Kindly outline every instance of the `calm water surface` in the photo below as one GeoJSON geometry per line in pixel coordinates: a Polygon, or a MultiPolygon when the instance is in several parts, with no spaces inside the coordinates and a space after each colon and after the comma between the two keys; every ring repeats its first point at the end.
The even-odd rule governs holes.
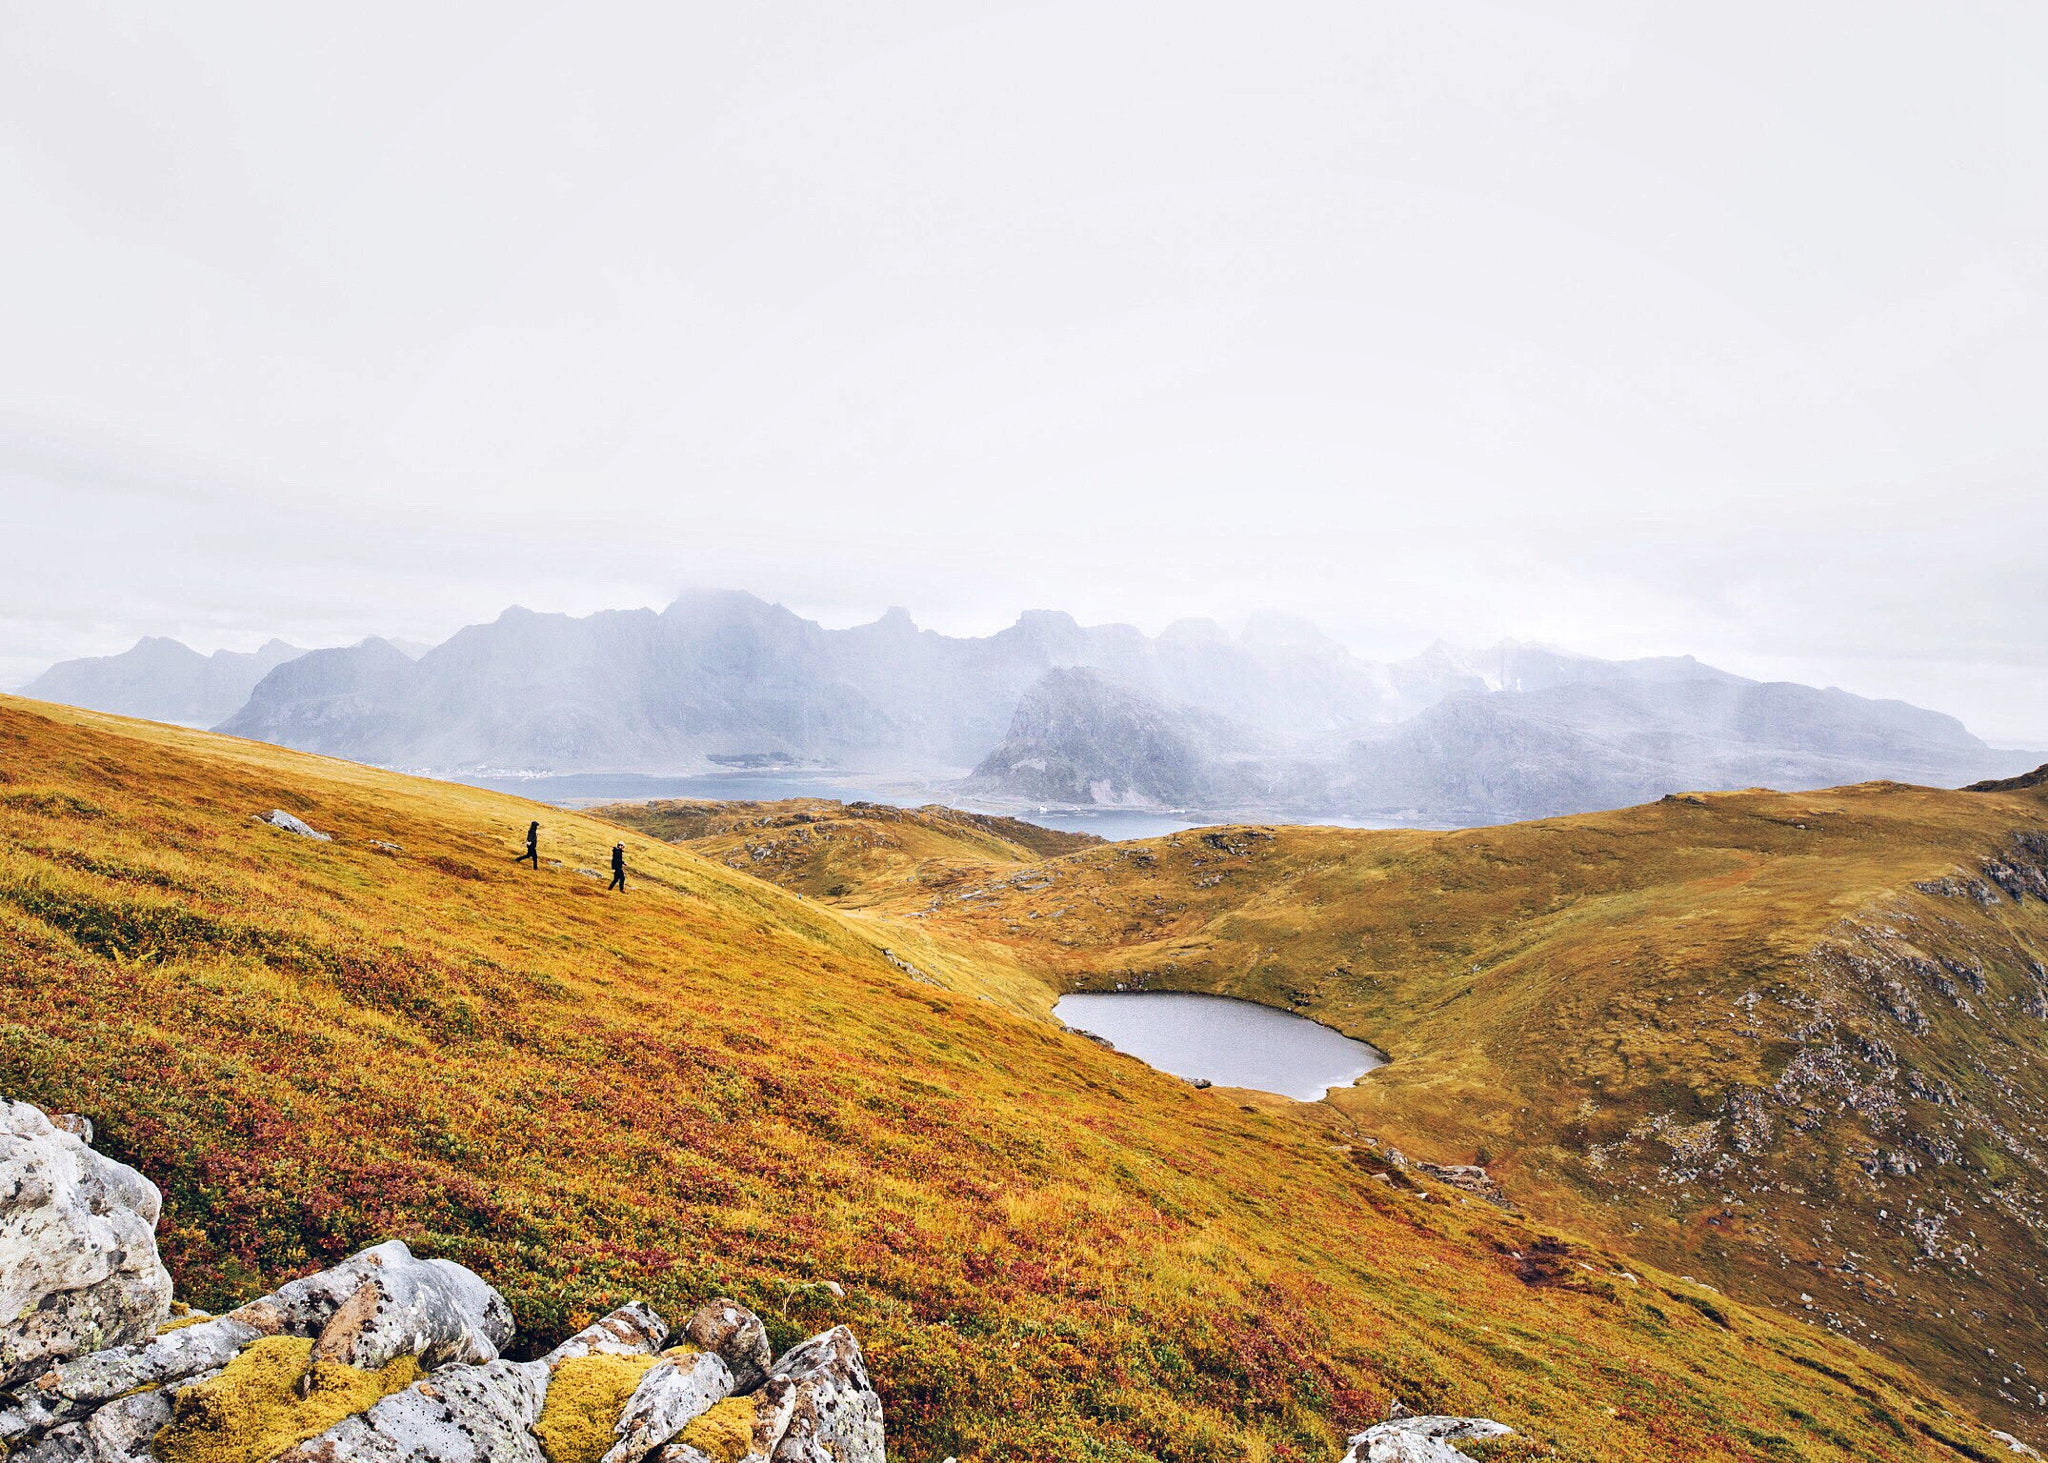
{"type": "MultiPolygon", "coordinates": [[[[849,801],[861,800],[910,807],[936,803],[1004,816],[1062,831],[1091,833],[1113,842],[1166,836],[1226,821],[1210,815],[1111,808],[1099,809],[993,808],[957,794],[951,783],[876,783],[853,774],[807,769],[735,770],[706,774],[676,775],[613,773],[498,775],[483,773],[426,773],[449,781],[517,795],[563,807],[583,807],[606,802],[665,799],[760,800],[812,797],[849,801]]],[[[1247,817],[1233,821],[1372,828],[1398,825],[1334,814],[1247,817]]]]}
{"type": "Polygon", "coordinates": [[[1305,1101],[1321,1100],[1328,1088],[1346,1086],[1387,1060],[1377,1049],[1306,1018],[1233,998],[1181,993],[1075,993],[1058,1000],[1054,1014],[1067,1025],[1100,1036],[1124,1052],[1177,1076],[1269,1092],[1305,1101]]]}

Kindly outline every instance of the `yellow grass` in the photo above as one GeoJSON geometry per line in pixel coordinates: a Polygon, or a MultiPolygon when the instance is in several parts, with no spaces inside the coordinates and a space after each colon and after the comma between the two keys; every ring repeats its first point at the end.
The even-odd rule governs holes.
{"type": "MultiPolygon", "coordinates": [[[[216,1308],[386,1237],[471,1265],[507,1293],[530,1348],[629,1298],[646,1296],[675,1323],[709,1295],[732,1295],[764,1314],[777,1347],[841,1321],[860,1334],[889,1417],[892,1455],[912,1463],[964,1460],[1322,1460],[1391,1405],[1494,1416],[1519,1430],[1496,1459],[1893,1459],[1987,1455],[1984,1432],[1940,1392],[1873,1353],[1645,1266],[1613,1245],[1552,1236],[1529,1220],[1375,1181],[1376,1162],[1330,1109],[1202,1093],[1029,1015],[1052,993],[1036,947],[975,926],[929,936],[940,970],[912,975],[886,955],[920,925],[880,907],[852,916],[658,840],[626,832],[633,888],[621,898],[567,868],[600,868],[618,827],[506,798],[209,736],[0,698],[0,1091],[95,1118],[104,1147],[164,1187],[162,1244],[185,1297],[216,1308]],[[289,809],[336,840],[311,844],[252,820],[271,806],[289,809]],[[528,818],[543,821],[541,873],[511,863],[528,818]]],[[[1216,908],[1217,930],[1193,920],[1161,938],[1242,957],[1244,986],[1283,975],[1264,957],[1283,912],[1216,908]]],[[[1393,997],[1360,981],[1351,1019],[1383,1036],[1393,997]]]]}

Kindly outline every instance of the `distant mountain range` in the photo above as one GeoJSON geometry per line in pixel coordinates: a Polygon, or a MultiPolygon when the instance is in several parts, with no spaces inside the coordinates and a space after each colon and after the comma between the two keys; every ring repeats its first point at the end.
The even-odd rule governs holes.
{"type": "Polygon", "coordinates": [[[118,655],[72,660],[57,664],[23,690],[30,697],[181,725],[210,727],[237,712],[267,673],[306,653],[303,649],[274,638],[255,652],[217,651],[206,657],[171,638],[145,637],[129,650],[118,655]]]}
{"type": "Polygon", "coordinates": [[[1883,777],[1948,785],[2025,770],[2039,757],[1990,749],[1950,716],[1788,683],[1757,683],[1683,657],[1614,662],[1512,643],[1477,652],[1440,645],[1403,662],[1367,662],[1301,622],[1261,615],[1234,637],[1209,621],[1180,621],[1154,637],[1126,625],[1082,626],[1065,613],[1033,611],[992,637],[953,637],[919,629],[900,608],[867,625],[834,631],[742,592],[689,593],[664,610],[609,611],[581,618],[513,609],[425,650],[374,638],[352,647],[304,651],[275,640],[256,653],[201,656],[174,641],[149,638],[122,655],[60,663],[25,690],[29,696],[186,724],[387,766],[450,772],[625,772],[691,774],[738,766],[802,766],[870,776],[965,777],[958,792],[997,804],[1171,808],[1238,816],[1353,816],[1436,823],[1473,823],[1624,805],[1683,789],[1820,786],[1883,777]]]}

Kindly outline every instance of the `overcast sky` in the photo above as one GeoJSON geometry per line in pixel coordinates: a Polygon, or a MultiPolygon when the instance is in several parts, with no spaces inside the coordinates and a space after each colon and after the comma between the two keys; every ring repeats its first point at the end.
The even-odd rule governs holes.
{"type": "Polygon", "coordinates": [[[2040,4],[1250,4],[298,5],[22,0],[0,6],[0,684],[158,632],[204,648],[442,636],[513,603],[570,611],[664,602],[686,584],[743,587],[839,625],[905,604],[923,625],[979,634],[1036,605],[1158,629],[1183,614],[1303,613],[1370,657],[1515,635],[1608,655],[1690,652],[1735,669],[1937,705],[1991,738],[2048,746],[2048,19],[2040,4]]]}

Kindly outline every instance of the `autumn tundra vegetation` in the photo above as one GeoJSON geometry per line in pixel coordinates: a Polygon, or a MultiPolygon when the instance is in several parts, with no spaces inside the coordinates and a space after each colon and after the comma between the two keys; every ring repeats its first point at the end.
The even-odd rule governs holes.
{"type": "Polygon", "coordinates": [[[0,697],[0,1093],[93,1120],[96,1145],[162,1190],[158,1243],[182,1301],[220,1312],[391,1241],[474,1274],[508,1307],[507,1362],[534,1361],[633,1302],[677,1328],[713,1296],[757,1314],[775,1356],[842,1326],[859,1337],[897,1459],[1324,1460],[1393,1411],[1497,1418],[1514,1432],[1468,1446],[1486,1459],[1981,1459],[2007,1455],[1987,1426],[2022,1426],[2033,1289],[2029,951],[2042,949],[2038,789],[1944,794],[1880,786],[1794,796],[1739,794],[1458,835],[1239,828],[1100,847],[969,822],[824,807],[572,812],[233,739],[0,697]],[[1313,1105],[1188,1084],[1061,1028],[1048,1013],[1061,990],[1122,984],[1225,992],[1303,1010],[1384,1046],[1395,1059],[1358,1088],[1313,1105]],[[1432,1178],[1420,1164],[1479,1163],[1504,1184],[1505,1205],[1432,1178]],[[631,892],[605,893],[606,851],[624,840],[631,892]],[[535,817],[544,822],[538,870],[511,863],[535,817]],[[1940,1179],[1971,1208],[1940,1209],[1940,1179]]]}

